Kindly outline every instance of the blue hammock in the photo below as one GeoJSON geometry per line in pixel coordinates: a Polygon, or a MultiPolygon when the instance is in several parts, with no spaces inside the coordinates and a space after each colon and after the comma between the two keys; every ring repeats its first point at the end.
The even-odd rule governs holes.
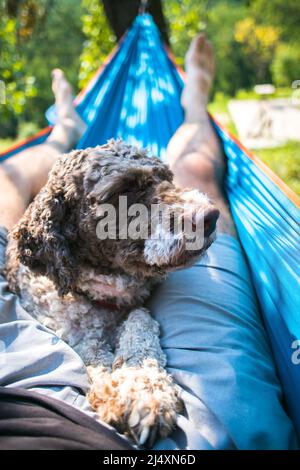
{"type": "MultiPolygon", "coordinates": [[[[272,345],[290,414],[300,439],[300,366],[291,360],[296,347],[300,348],[299,273],[300,238],[299,227],[299,203],[296,196],[261,162],[246,151],[237,140],[213,120],[217,131],[223,143],[228,162],[226,189],[241,242],[248,259],[261,309],[272,345]]],[[[105,143],[111,137],[120,137],[130,143],[148,148],[150,152],[164,158],[168,142],[183,120],[183,111],[180,104],[180,97],[183,85],[183,78],[161,41],[159,33],[150,15],[146,14],[137,17],[133,25],[118,46],[108,62],[75,101],[77,110],[89,126],[79,144],[78,149],[105,143]]],[[[51,131],[51,125],[32,138],[1,154],[0,159],[5,159],[26,148],[43,142],[51,131]]],[[[46,114],[52,125],[55,121],[55,110],[52,106],[46,114]]]]}

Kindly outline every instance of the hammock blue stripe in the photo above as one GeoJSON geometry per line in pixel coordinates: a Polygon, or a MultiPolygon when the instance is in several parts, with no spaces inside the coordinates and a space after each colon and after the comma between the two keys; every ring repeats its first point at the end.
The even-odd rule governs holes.
{"type": "Polygon", "coordinates": [[[270,338],[280,377],[284,387],[285,394],[289,409],[299,436],[300,436],[300,408],[299,404],[300,382],[300,364],[293,364],[292,357],[294,352],[293,343],[300,339],[300,283],[299,256],[300,250],[299,211],[296,207],[263,171],[252,162],[239,146],[220,129],[218,129],[228,160],[228,174],[226,184],[227,193],[233,215],[243,247],[246,253],[266,327],[270,338]]]}
{"type": "MultiPolygon", "coordinates": [[[[228,172],[226,188],[231,208],[241,242],[247,256],[262,313],[272,345],[290,414],[300,437],[300,365],[292,363],[292,356],[295,351],[292,347],[294,341],[299,339],[300,349],[299,271],[300,236],[299,229],[300,216],[297,208],[281,190],[246,154],[232,138],[215,124],[216,129],[223,143],[228,162],[228,172]]],[[[183,112],[180,101],[183,82],[175,66],[166,53],[158,31],[150,15],[146,14],[137,17],[133,25],[121,42],[116,53],[77,106],[77,110],[88,125],[88,129],[79,143],[78,149],[105,143],[107,139],[120,137],[130,143],[148,148],[150,154],[158,155],[164,160],[168,142],[183,120],[183,112]]],[[[53,107],[46,113],[51,124],[55,122],[55,111],[53,107]]]]}
{"type": "Polygon", "coordinates": [[[173,64],[167,55],[161,42],[159,32],[149,15],[140,15],[136,20],[132,27],[128,32],[116,54],[99,78],[93,89],[89,91],[78,107],[78,111],[88,124],[89,128],[79,143],[77,148],[82,148],[92,145],[105,143],[111,137],[120,137],[135,145],[147,147],[150,153],[164,158],[168,142],[183,119],[183,111],[178,98],[181,93],[183,83],[173,64]]]}

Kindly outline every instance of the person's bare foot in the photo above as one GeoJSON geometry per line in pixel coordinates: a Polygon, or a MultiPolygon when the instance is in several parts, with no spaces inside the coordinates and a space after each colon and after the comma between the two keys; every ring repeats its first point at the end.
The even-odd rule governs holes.
{"type": "Polygon", "coordinates": [[[201,33],[195,37],[191,43],[185,58],[186,78],[186,82],[182,97],[182,104],[185,110],[185,118],[186,122],[197,122],[203,118],[203,114],[207,114],[206,109],[208,102],[209,95],[215,72],[215,61],[213,48],[210,42],[206,37],[204,33],[201,33]]]}
{"type": "Polygon", "coordinates": [[[218,167],[217,177],[220,184],[222,180],[225,168],[224,156],[218,138],[214,129],[207,111],[208,98],[214,77],[215,71],[215,61],[213,47],[206,37],[204,33],[201,33],[193,39],[187,52],[185,60],[186,70],[186,81],[182,95],[181,102],[185,112],[185,121],[170,141],[168,148],[168,162],[173,172],[178,163],[182,164],[183,160],[186,167],[187,162],[195,171],[201,164],[207,166],[212,163],[218,167]]]}
{"type": "Polygon", "coordinates": [[[54,69],[52,72],[52,88],[55,98],[55,102],[57,113],[58,120],[58,124],[62,125],[69,129],[72,136],[72,140],[76,142],[81,138],[87,127],[76,111],[73,102],[73,95],[72,88],[65,76],[62,70],[58,69],[54,69]]]}
{"type": "Polygon", "coordinates": [[[65,76],[63,71],[57,68],[52,70],[51,74],[52,78],[52,90],[55,97],[55,103],[57,107],[57,111],[63,111],[63,110],[67,111],[68,107],[72,107],[73,103],[73,95],[72,88],[65,76]]]}

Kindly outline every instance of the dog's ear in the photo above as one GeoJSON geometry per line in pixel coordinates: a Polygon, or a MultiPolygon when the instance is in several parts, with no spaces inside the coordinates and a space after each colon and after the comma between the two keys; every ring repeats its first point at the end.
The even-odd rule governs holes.
{"type": "Polygon", "coordinates": [[[109,202],[114,203],[118,196],[124,194],[142,192],[156,183],[167,181],[171,182],[173,178],[173,174],[166,164],[156,157],[150,158],[145,150],[136,148],[125,143],[121,140],[116,141],[112,139],[107,144],[92,149],[88,149],[90,165],[86,169],[84,176],[83,183],[84,191],[89,200],[94,200],[98,203],[105,203],[109,202]]]}
{"type": "Polygon", "coordinates": [[[111,171],[100,177],[101,169],[97,171],[97,167],[94,167],[92,172],[85,177],[84,187],[90,198],[96,199],[98,203],[104,203],[108,202],[113,203],[117,200],[118,196],[123,194],[143,192],[155,184],[160,182],[163,180],[172,181],[172,174],[168,168],[160,163],[155,167],[152,162],[147,165],[140,165],[136,162],[134,166],[127,162],[125,162],[123,172],[120,164],[115,169],[112,164],[110,168],[111,171]]]}
{"type": "Polygon", "coordinates": [[[25,265],[30,267],[32,271],[38,274],[47,275],[54,283],[60,295],[65,295],[74,288],[76,277],[76,263],[70,250],[69,243],[70,237],[76,232],[76,224],[74,219],[79,196],[77,187],[74,178],[70,179],[62,169],[59,175],[55,168],[51,172],[48,182],[30,205],[17,225],[12,231],[10,236],[15,240],[18,259],[25,265]]]}

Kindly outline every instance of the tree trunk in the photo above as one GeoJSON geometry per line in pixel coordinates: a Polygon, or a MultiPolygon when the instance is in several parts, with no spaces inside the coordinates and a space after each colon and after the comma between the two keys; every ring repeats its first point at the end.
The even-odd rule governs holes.
{"type": "MultiPolygon", "coordinates": [[[[111,27],[116,35],[118,41],[131,25],[138,13],[141,5],[141,0],[102,0],[106,15],[111,27]]],[[[161,0],[149,0],[147,11],[153,16],[154,20],[160,31],[165,42],[169,45],[168,31],[167,24],[163,14],[162,4],[161,0]]]]}

